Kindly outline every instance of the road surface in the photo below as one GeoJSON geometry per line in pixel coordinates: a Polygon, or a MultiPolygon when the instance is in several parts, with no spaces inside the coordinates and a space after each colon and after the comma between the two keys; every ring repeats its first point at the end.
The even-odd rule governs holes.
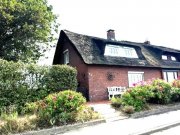
{"type": "MultiPolygon", "coordinates": [[[[179,111],[174,111],[163,114],[155,115],[147,117],[135,119],[130,118],[128,119],[122,120],[106,123],[101,124],[93,126],[87,127],[82,128],[70,131],[67,132],[62,134],[57,134],[60,135],[94,135],[98,134],[111,135],[115,134],[124,135],[134,135],[143,134],[150,131],[155,129],[160,128],[169,124],[175,123],[179,123],[180,126],[180,109],[179,111]]],[[[180,127],[178,126],[167,130],[162,129],[164,130],[160,132],[153,133],[153,135],[155,134],[155,135],[159,134],[163,135],[167,133],[172,132],[180,131],[180,127]]],[[[177,135],[173,133],[172,133],[169,135],[177,135]]],[[[180,133],[178,134],[179,135],[180,135],[180,133]]]]}

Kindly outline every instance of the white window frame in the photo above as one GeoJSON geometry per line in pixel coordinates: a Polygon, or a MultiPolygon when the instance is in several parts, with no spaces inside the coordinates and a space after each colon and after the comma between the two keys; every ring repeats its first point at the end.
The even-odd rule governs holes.
{"type": "Polygon", "coordinates": [[[162,60],[167,60],[168,58],[168,56],[166,55],[162,55],[162,60]]]}
{"type": "Polygon", "coordinates": [[[129,87],[133,87],[133,84],[136,83],[141,82],[139,81],[144,81],[144,72],[134,71],[128,71],[128,79],[129,87]],[[133,75],[134,75],[134,76],[133,77],[133,75]]]}
{"type": "Polygon", "coordinates": [[[69,64],[69,50],[67,49],[63,52],[64,64],[69,64]]]}
{"type": "Polygon", "coordinates": [[[176,79],[178,78],[178,71],[174,70],[164,70],[162,71],[163,73],[163,79],[167,82],[171,82],[176,79]],[[172,77],[170,79],[170,75],[173,75],[173,79],[171,79],[172,77]]]}
{"type": "Polygon", "coordinates": [[[122,47],[124,51],[125,54],[124,55],[125,57],[134,58],[138,58],[137,53],[135,49],[130,47],[122,47]]]}
{"type": "Polygon", "coordinates": [[[138,58],[138,57],[137,53],[135,49],[131,47],[118,46],[114,45],[108,45],[108,43],[105,47],[105,51],[104,55],[107,56],[121,57],[134,58],[138,58]]]}

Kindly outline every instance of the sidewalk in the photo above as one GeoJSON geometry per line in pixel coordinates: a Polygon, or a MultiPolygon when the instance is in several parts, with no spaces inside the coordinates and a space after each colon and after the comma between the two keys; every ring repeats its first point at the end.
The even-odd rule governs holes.
{"type": "Polygon", "coordinates": [[[121,112],[116,110],[111,106],[111,102],[109,101],[102,101],[104,102],[88,103],[90,104],[86,104],[90,107],[95,111],[99,113],[106,122],[111,122],[120,120],[124,119],[128,119],[126,118],[130,117],[121,112]]]}
{"type": "Polygon", "coordinates": [[[180,124],[180,110],[176,111],[174,111],[162,114],[150,116],[142,118],[135,119],[131,118],[117,121],[105,123],[99,125],[88,127],[83,128],[71,131],[63,134],[64,135],[90,135],[99,133],[112,134],[131,135],[136,135],[151,134],[151,131],[156,130],[163,127],[165,128],[170,125],[175,123],[177,124],[175,125],[180,124]]]}

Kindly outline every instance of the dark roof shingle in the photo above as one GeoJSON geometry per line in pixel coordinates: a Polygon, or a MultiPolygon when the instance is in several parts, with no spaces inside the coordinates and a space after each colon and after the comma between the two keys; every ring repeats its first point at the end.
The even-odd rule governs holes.
{"type": "Polygon", "coordinates": [[[180,50],[159,46],[152,45],[143,43],[139,43],[126,41],[113,41],[101,38],[84,35],[75,33],[65,30],[61,32],[60,36],[61,38],[61,34],[65,34],[66,36],[75,47],[79,53],[86,64],[98,64],[105,65],[132,66],[149,67],[170,68],[180,68],[180,62],[169,61],[165,61],[161,59],[161,55],[164,53],[170,53],[176,56],[177,59],[180,60],[180,50]],[[139,58],[132,58],[118,57],[104,56],[105,44],[109,44],[121,46],[126,46],[135,48],[139,58]]]}

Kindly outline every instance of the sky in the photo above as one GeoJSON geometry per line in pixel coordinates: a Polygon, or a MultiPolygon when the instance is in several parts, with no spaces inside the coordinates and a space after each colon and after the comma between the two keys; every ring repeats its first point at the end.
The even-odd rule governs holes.
{"type": "MultiPolygon", "coordinates": [[[[116,40],[123,40],[137,42],[143,42],[149,40],[151,44],[173,48],[180,50],[180,0],[48,0],[48,3],[53,6],[53,12],[59,16],[58,21],[60,24],[58,36],[61,30],[65,29],[74,32],[82,34],[104,38],[108,37],[106,31],[110,29],[114,29],[115,31],[116,40]]],[[[54,54],[50,56],[53,57],[54,54]]]]}

